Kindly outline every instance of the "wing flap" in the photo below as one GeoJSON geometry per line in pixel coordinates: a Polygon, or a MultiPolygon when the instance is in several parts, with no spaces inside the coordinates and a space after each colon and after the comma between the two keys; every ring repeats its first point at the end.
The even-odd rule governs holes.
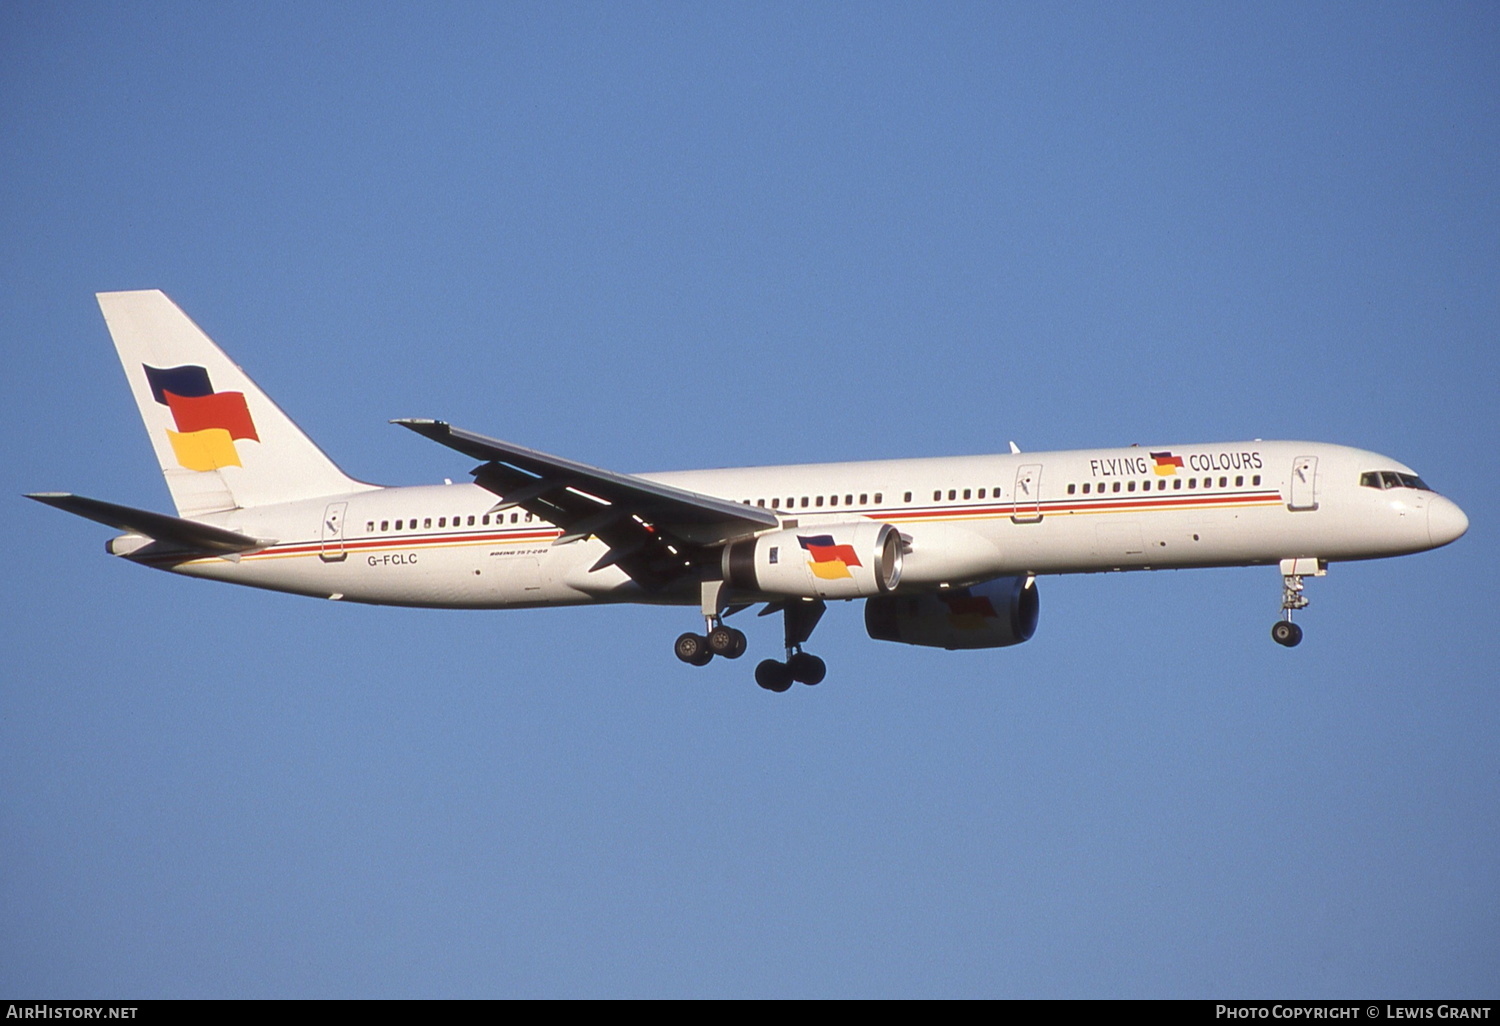
{"type": "Polygon", "coordinates": [[[399,419],[391,421],[477,459],[519,472],[507,483],[513,488],[544,487],[542,494],[571,488],[624,507],[661,527],[722,524],[733,525],[736,535],[779,525],[777,517],[767,510],[654,482],[632,475],[618,473],[458,429],[440,420],[399,419]],[[557,481],[556,489],[546,489],[546,482],[557,481]]]}
{"type": "Polygon", "coordinates": [[[501,497],[496,510],[518,506],[562,529],[563,533],[553,544],[568,544],[594,535],[609,549],[590,569],[594,573],[614,565],[643,587],[654,591],[701,572],[704,566],[717,560],[715,545],[779,524],[771,511],[592,466],[458,429],[437,420],[401,419],[392,421],[482,462],[473,472],[475,483],[501,497]]]}

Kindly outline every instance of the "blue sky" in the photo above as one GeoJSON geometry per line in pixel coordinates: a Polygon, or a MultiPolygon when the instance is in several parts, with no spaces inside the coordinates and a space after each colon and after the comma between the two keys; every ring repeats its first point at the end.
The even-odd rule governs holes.
{"type": "MultiPolygon", "coordinates": [[[[0,381],[8,668],[0,694],[0,992],[17,996],[1493,996],[1500,973],[1500,726],[1494,596],[1500,234],[1500,16],[1492,5],[695,4],[247,5],[79,4],[0,7],[0,381]],[[22,491],[67,490],[158,510],[171,507],[91,294],[156,286],[170,293],[351,474],[394,485],[463,477],[469,462],[385,421],[423,415],[623,471],[1095,446],[1281,437],[1351,443],[1402,459],[1469,512],[1470,535],[1437,553],[1335,568],[1311,585],[1305,644],[1292,653],[1270,643],[1280,583],[1268,568],[1047,579],[1037,637],[1011,650],[948,654],[869,641],[855,605],[833,607],[809,647],[830,662],[827,683],[776,696],[750,682],[751,659],[691,670],[669,652],[693,611],[635,608],[482,613],[359,608],[179,579],[105,557],[106,530],[20,499],[22,491]]],[[[777,646],[772,620],[749,625],[752,654],[777,646]]]]}

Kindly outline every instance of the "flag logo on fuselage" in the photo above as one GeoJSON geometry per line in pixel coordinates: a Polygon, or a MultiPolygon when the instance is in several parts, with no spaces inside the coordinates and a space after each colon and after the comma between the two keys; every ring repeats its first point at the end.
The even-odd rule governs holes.
{"type": "Polygon", "coordinates": [[[798,536],[799,545],[810,555],[809,568],[816,577],[829,580],[853,577],[848,567],[862,566],[852,546],[847,544],[835,544],[832,534],[807,537],[798,536]]]}
{"type": "Polygon", "coordinates": [[[1175,476],[1178,469],[1183,468],[1184,464],[1183,458],[1168,451],[1150,453],[1154,466],[1155,473],[1159,476],[1175,476]]]}
{"type": "Polygon", "coordinates": [[[260,441],[242,392],[215,392],[205,367],[190,365],[162,369],[143,365],[155,402],[169,407],[177,430],[168,429],[167,434],[178,463],[184,468],[196,471],[209,471],[229,466],[242,466],[235,440],[260,441]]]}

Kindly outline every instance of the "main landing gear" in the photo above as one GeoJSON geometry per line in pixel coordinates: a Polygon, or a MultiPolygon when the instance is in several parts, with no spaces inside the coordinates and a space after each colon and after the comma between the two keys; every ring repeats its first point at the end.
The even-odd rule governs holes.
{"type": "MultiPolygon", "coordinates": [[[[755,678],[758,685],[773,692],[785,692],[797,681],[811,686],[819,683],[826,677],[826,665],[823,660],[802,650],[802,644],[807,640],[827,608],[821,600],[793,599],[768,605],[761,615],[780,611],[784,613],[786,661],[766,659],[756,667],[755,678]]],[[[684,633],[675,641],[674,652],[679,659],[691,665],[704,666],[716,656],[733,659],[741,657],[748,647],[745,633],[724,624],[722,600],[724,589],[722,582],[704,582],[703,587],[703,611],[707,634],[684,633]]]]}
{"type": "MultiPolygon", "coordinates": [[[[760,687],[775,692],[786,692],[794,681],[811,686],[819,684],[826,677],[826,665],[822,659],[802,650],[802,645],[810,636],[826,609],[825,602],[793,599],[779,604],[784,614],[786,658],[784,662],[771,659],[764,660],[756,667],[755,680],[760,687]]],[[[771,605],[762,615],[775,611],[775,605],[771,605]]]]}
{"type": "Polygon", "coordinates": [[[1305,608],[1310,602],[1303,593],[1304,588],[1303,577],[1307,575],[1316,576],[1326,576],[1326,562],[1313,558],[1282,559],[1280,566],[1283,577],[1282,611],[1283,619],[1276,622],[1271,629],[1272,638],[1276,643],[1289,648],[1297,646],[1303,638],[1303,630],[1292,619],[1294,611],[1305,608]]]}
{"type": "Polygon", "coordinates": [[[723,623],[725,586],[723,581],[708,581],[702,583],[702,611],[706,625],[706,634],[685,633],[679,636],[674,645],[675,654],[681,661],[697,666],[706,665],[716,655],[732,659],[741,657],[749,646],[744,633],[723,623]]]}
{"type": "Polygon", "coordinates": [[[681,661],[697,666],[706,665],[716,655],[732,659],[739,658],[747,650],[748,642],[744,633],[721,622],[710,627],[706,636],[689,632],[679,636],[674,645],[675,654],[681,661]]]}

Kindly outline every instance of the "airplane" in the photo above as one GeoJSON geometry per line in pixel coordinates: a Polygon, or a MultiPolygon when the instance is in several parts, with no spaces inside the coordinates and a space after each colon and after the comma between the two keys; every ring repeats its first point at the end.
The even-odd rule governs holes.
{"type": "Polygon", "coordinates": [[[954,650],[1005,647],[1030,640],[1039,620],[1038,575],[1276,564],[1284,580],[1273,640],[1291,648],[1303,639],[1292,613],[1305,607],[1304,578],[1325,575],[1329,563],[1415,553],[1452,543],[1468,530],[1467,516],[1405,465],[1374,452],[1313,441],[1261,441],[1023,453],[1012,443],[1007,454],[623,474],[498,440],[430,419],[392,420],[477,462],[471,483],[387,488],[354,480],[338,468],[161,290],[102,292],[97,298],[176,507],[176,517],[65,493],[33,493],[27,497],[125,532],[106,543],[107,552],[138,564],[192,576],[338,601],[401,606],[496,609],[627,602],[698,606],[705,628],[676,638],[675,656],[691,666],[745,654],[748,638],[726,618],[757,605],[783,619],[783,658],[760,661],[754,680],[773,693],[822,682],[827,665],[804,647],[831,600],[863,600],[866,631],[872,639],[954,650]]]}

